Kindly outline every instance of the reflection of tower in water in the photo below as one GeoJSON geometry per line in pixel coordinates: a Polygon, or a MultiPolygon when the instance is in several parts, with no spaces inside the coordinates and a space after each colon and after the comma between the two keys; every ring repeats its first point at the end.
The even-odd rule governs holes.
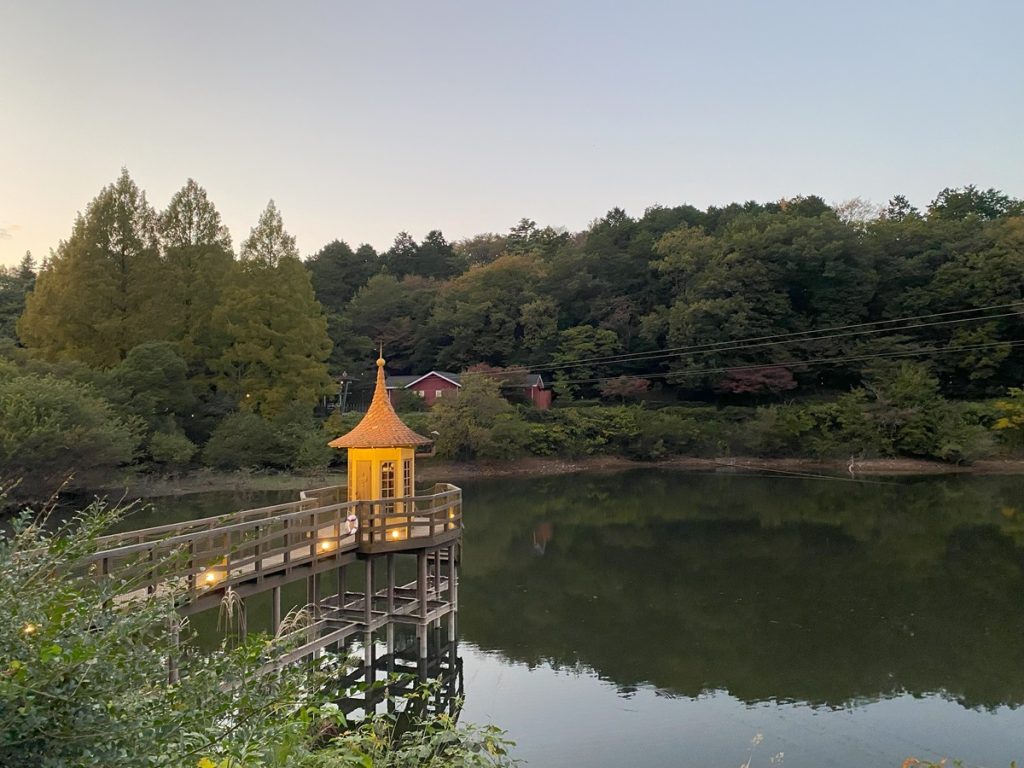
{"type": "Polygon", "coordinates": [[[554,529],[553,524],[549,521],[545,521],[536,525],[532,534],[532,545],[534,553],[538,555],[544,555],[548,544],[553,538],[554,529]]]}

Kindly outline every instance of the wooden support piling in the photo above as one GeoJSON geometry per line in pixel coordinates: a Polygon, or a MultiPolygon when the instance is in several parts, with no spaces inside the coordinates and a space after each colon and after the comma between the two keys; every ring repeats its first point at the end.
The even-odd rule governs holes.
{"type": "Polygon", "coordinates": [[[365,561],[365,578],[364,601],[364,621],[366,626],[370,626],[372,619],[373,597],[373,558],[369,557],[365,561]]]}
{"type": "Polygon", "coordinates": [[[168,684],[173,685],[179,682],[179,677],[178,658],[180,651],[179,624],[176,616],[172,616],[169,620],[169,627],[172,643],[172,647],[168,656],[168,684]]]}
{"type": "Polygon", "coordinates": [[[435,549],[433,553],[434,577],[434,592],[436,597],[440,600],[441,568],[441,549],[435,549]]]}
{"type": "Polygon", "coordinates": [[[427,564],[425,552],[421,551],[417,553],[417,595],[419,607],[419,616],[424,619],[427,615],[428,608],[427,601],[427,564]]]}
{"type": "Polygon", "coordinates": [[[457,576],[457,544],[454,543],[448,546],[448,601],[453,608],[457,608],[458,597],[457,576]]]}
{"type": "Polygon", "coordinates": [[[389,616],[393,614],[395,609],[395,588],[396,584],[395,557],[393,553],[388,553],[386,556],[387,580],[386,594],[387,612],[389,616]]]}
{"type": "Polygon", "coordinates": [[[310,606],[314,616],[319,616],[319,582],[318,575],[314,573],[307,577],[307,596],[306,603],[310,606]]]}
{"type": "Polygon", "coordinates": [[[273,586],[271,592],[272,620],[271,619],[272,633],[275,637],[280,632],[281,620],[281,586],[273,586]]]}

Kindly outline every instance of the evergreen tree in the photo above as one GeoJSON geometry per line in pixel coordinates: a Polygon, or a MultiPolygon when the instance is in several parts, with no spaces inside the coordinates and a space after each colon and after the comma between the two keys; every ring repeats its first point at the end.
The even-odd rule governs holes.
{"type": "Polygon", "coordinates": [[[273,200],[270,200],[257,225],[250,231],[250,235],[241,245],[240,260],[259,266],[275,267],[282,258],[300,258],[295,239],[284,229],[282,217],[273,200]]]}
{"type": "Polygon", "coordinates": [[[391,248],[383,254],[383,260],[388,272],[397,278],[415,273],[418,247],[415,241],[408,233],[403,231],[397,235],[391,248]]]}
{"type": "Polygon", "coordinates": [[[309,274],[299,260],[294,238],[285,231],[280,214],[272,201],[240,248],[243,259],[213,318],[216,333],[222,334],[226,342],[223,352],[213,363],[216,384],[219,390],[233,397],[244,408],[272,417],[294,402],[313,406],[316,400],[331,384],[325,363],[331,350],[324,313],[314,294],[309,274]]]}
{"type": "Polygon", "coordinates": [[[328,313],[340,313],[356,293],[378,269],[376,252],[369,245],[364,245],[354,252],[344,241],[336,240],[325,246],[316,254],[305,262],[312,276],[312,282],[317,298],[328,313]]]}
{"type": "Polygon", "coordinates": [[[35,281],[35,263],[30,251],[26,253],[18,266],[7,269],[0,267],[0,339],[16,339],[16,324],[24,309],[27,294],[31,291],[35,281]]]}
{"type": "Polygon", "coordinates": [[[172,329],[170,337],[179,342],[182,354],[195,375],[203,376],[210,360],[220,355],[223,341],[214,336],[211,326],[212,315],[232,275],[233,256],[230,235],[222,223],[220,215],[202,187],[190,178],[183,188],[176,193],[159,219],[160,233],[165,249],[166,296],[172,329]]]}
{"type": "Polygon", "coordinates": [[[18,325],[18,333],[26,345],[45,360],[69,359],[100,367],[116,366],[137,343],[166,339],[170,331],[166,310],[166,286],[159,254],[155,213],[125,168],[116,182],[103,189],[76,221],[70,238],[60,244],[56,254],[38,276],[34,290],[27,298],[25,312],[18,325]]]}

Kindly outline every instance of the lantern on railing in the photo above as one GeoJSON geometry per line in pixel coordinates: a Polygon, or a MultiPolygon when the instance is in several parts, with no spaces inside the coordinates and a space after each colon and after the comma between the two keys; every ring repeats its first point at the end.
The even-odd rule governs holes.
{"type": "Polygon", "coordinates": [[[211,589],[227,579],[228,574],[227,567],[227,558],[223,558],[215,564],[201,569],[196,576],[196,588],[200,590],[211,589]]]}

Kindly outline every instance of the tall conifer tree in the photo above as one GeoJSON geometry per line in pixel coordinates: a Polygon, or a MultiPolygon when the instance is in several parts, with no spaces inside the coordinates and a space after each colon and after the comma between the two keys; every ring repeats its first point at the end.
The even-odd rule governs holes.
{"type": "Polygon", "coordinates": [[[299,259],[294,239],[284,228],[280,213],[271,201],[247,239],[241,245],[241,261],[234,281],[214,315],[215,326],[229,341],[214,366],[218,388],[235,397],[242,407],[273,417],[294,403],[311,406],[330,384],[325,362],[331,350],[324,313],[313,292],[309,275],[299,259]]]}
{"type": "Polygon", "coordinates": [[[172,338],[180,342],[181,352],[195,375],[200,375],[223,350],[223,339],[216,338],[211,325],[212,315],[233,275],[233,255],[230,236],[217,210],[202,187],[190,178],[183,188],[175,194],[159,221],[161,239],[164,245],[167,297],[173,329],[172,338]]]}
{"type": "Polygon", "coordinates": [[[76,221],[70,238],[60,244],[54,257],[39,274],[34,291],[27,298],[25,312],[18,325],[19,336],[27,346],[46,359],[74,359],[93,366],[110,367],[124,359],[130,349],[142,342],[167,339],[168,327],[156,227],[156,214],[125,168],[116,182],[104,188],[76,221]]]}

